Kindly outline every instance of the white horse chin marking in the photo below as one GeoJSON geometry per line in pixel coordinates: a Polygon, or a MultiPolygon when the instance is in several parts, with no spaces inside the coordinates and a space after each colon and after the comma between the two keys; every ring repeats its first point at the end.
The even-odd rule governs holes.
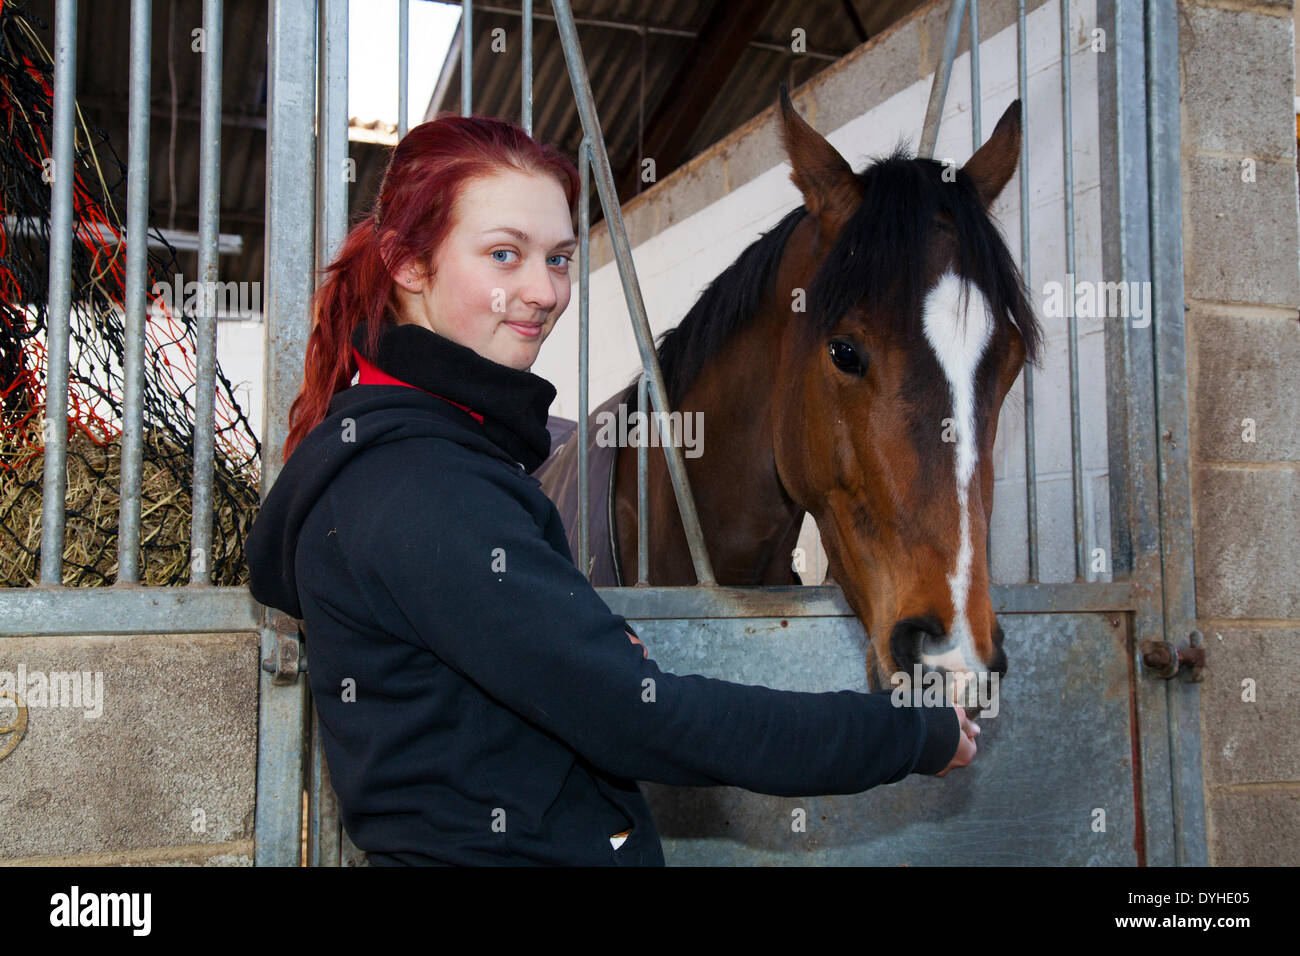
{"type": "Polygon", "coordinates": [[[951,672],[980,670],[967,611],[973,554],[969,498],[969,489],[978,455],[975,432],[975,375],[992,335],[993,317],[983,293],[972,283],[966,283],[950,270],[943,275],[926,296],[923,315],[923,331],[948,381],[956,441],[955,473],[960,519],[960,543],[954,570],[948,577],[954,614],[941,654],[921,654],[921,664],[951,672]],[[963,285],[967,296],[962,299],[963,285]]]}

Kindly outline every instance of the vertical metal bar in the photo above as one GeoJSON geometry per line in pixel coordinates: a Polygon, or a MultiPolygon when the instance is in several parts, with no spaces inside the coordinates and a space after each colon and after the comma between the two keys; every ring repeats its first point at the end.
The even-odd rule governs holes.
{"type": "Polygon", "coordinates": [[[398,54],[398,134],[399,140],[407,135],[408,127],[409,67],[409,0],[398,0],[399,25],[398,54]]]}
{"type": "MultiPolygon", "coordinates": [[[[644,161],[645,102],[647,46],[647,31],[643,25],[639,30],[640,45],[638,95],[637,148],[637,166],[636,187],[638,196],[642,190],[643,178],[641,172],[644,161]]],[[[794,84],[789,84],[792,89],[794,84]]]]}
{"type": "Polygon", "coordinates": [[[62,586],[67,478],[66,468],[71,292],[71,245],[74,227],[73,220],[77,14],[77,0],[59,0],[55,10],[55,56],[52,123],[54,172],[51,188],[50,260],[48,281],[47,346],[48,359],[42,432],[44,451],[40,582],[44,585],[62,586]]]}
{"type": "Polygon", "coordinates": [[[579,442],[579,493],[580,497],[579,518],[580,528],[579,567],[590,581],[590,535],[589,504],[590,500],[588,431],[589,423],[589,291],[590,256],[590,172],[591,158],[590,137],[584,135],[579,152],[580,193],[579,204],[579,406],[577,438],[579,442]]]}
{"type": "Polygon", "coordinates": [[[523,0],[521,12],[522,82],[521,98],[522,102],[522,125],[526,133],[531,137],[533,132],[533,60],[532,56],[533,38],[533,23],[532,0],[523,0]]]}
{"type": "Polygon", "coordinates": [[[1070,0],[1060,2],[1064,193],[1067,319],[1068,329],[1070,418],[1073,513],[1074,517],[1075,579],[1080,581],[1085,575],[1085,539],[1078,361],[1078,328],[1074,305],[1075,295],[1075,241],[1071,78],[1071,36],[1069,10],[1070,0]]]}
{"type": "Polygon", "coordinates": [[[349,183],[355,180],[349,160],[348,121],[348,40],[349,0],[321,0],[320,89],[319,155],[320,173],[319,178],[317,267],[324,267],[332,260],[347,232],[349,183]]]}
{"type": "Polygon", "coordinates": [[[463,116],[472,116],[472,56],[473,40],[472,19],[473,7],[472,0],[462,0],[462,26],[461,63],[462,97],[461,112],[463,116]]]}
{"type": "Polygon", "coordinates": [[[125,293],[124,394],[120,476],[119,513],[118,583],[138,583],[140,556],[141,486],[143,439],[143,377],[146,301],[149,161],[151,0],[132,0],[130,30],[130,68],[126,274],[125,293]]]}
{"type": "MultiPolygon", "coordinates": [[[[1182,238],[1179,27],[1176,0],[1146,0],[1147,34],[1148,155],[1151,189],[1151,236],[1156,388],[1162,563],[1166,640],[1176,647],[1187,647],[1196,619],[1193,537],[1189,469],[1189,446],[1182,238]]],[[[1207,857],[1200,735],[1199,686],[1193,682],[1169,682],[1168,705],[1176,865],[1206,866],[1207,857]]]]}
{"type": "MultiPolygon", "coordinates": [[[[317,142],[316,265],[319,270],[331,261],[346,234],[348,190],[352,175],[348,159],[348,44],[349,0],[321,0],[318,7],[318,88],[320,99],[317,114],[317,142]]],[[[304,719],[310,721],[310,749],[308,759],[308,829],[307,862],[309,866],[341,866],[343,854],[342,834],[337,797],[330,783],[319,728],[319,719],[308,687],[304,690],[309,705],[304,719]]]]}
{"type": "MultiPolygon", "coordinates": [[[[299,388],[309,327],[314,237],[314,134],[316,78],[316,0],[280,0],[269,7],[269,37],[267,144],[267,204],[265,272],[267,296],[261,496],[264,501],[283,465],[283,447],[288,428],[287,411],[299,388]]],[[[263,669],[259,689],[259,736],[255,833],[257,865],[300,866],[303,778],[304,678],[280,685],[263,669]]],[[[262,659],[277,656],[277,634],[270,626],[262,627],[262,659]]]]}
{"type": "Polygon", "coordinates": [[[982,130],[980,60],[979,0],[970,0],[969,25],[971,41],[970,52],[971,114],[972,128],[972,151],[978,150],[982,142],[982,130]]]}
{"type": "MultiPolygon", "coordinates": [[[[568,0],[553,0],[553,9],[584,131],[591,140],[597,189],[606,218],[611,242],[632,321],[643,369],[650,375],[651,400],[656,409],[669,410],[658,359],[631,253],[619,200],[593,99],[591,88],[568,0]]],[[[716,584],[680,446],[668,442],[664,447],[668,470],[672,481],[698,583],[703,586],[716,584]]]]}
{"type": "MultiPolygon", "coordinates": [[[[1110,39],[1113,55],[1098,75],[1099,109],[1099,156],[1103,275],[1106,282],[1148,282],[1150,278],[1149,235],[1149,206],[1146,149],[1145,44],[1142,12],[1115,0],[1099,0],[1097,24],[1110,39]]],[[[1154,469],[1146,480],[1142,470],[1154,467],[1155,449],[1138,445],[1142,408],[1154,408],[1154,396],[1136,396],[1132,387],[1136,367],[1154,367],[1148,332],[1130,329],[1128,319],[1109,318],[1105,327],[1108,465],[1112,552],[1109,561],[1114,580],[1133,577],[1142,515],[1136,488],[1146,483],[1155,488],[1154,469]],[[1145,357],[1133,356],[1134,344],[1144,339],[1145,357]]],[[[1158,520],[1152,495],[1148,523],[1157,529],[1147,548],[1158,539],[1158,520]]]]}
{"type": "Polygon", "coordinates": [[[219,276],[220,163],[223,47],[223,0],[204,0],[203,16],[202,90],[200,124],[200,172],[198,269],[204,293],[204,309],[197,322],[197,369],[195,405],[191,580],[195,584],[210,584],[212,557],[212,511],[215,450],[215,374],[217,343],[217,319],[215,315],[215,286],[219,276]]]}
{"type": "Polygon", "coordinates": [[[960,35],[966,0],[951,0],[946,24],[943,50],[933,78],[920,143],[917,153],[918,157],[927,158],[932,156],[937,136],[953,63],[960,35]]]}
{"type": "MultiPolygon", "coordinates": [[[[649,539],[648,488],[648,432],[642,432],[642,440],[638,443],[637,452],[638,551],[638,584],[648,584],[649,539]]],[[[643,414],[647,430],[649,427],[648,383],[644,369],[638,380],[638,408],[643,414]]]]}
{"type": "MultiPolygon", "coordinates": [[[[1157,467],[1153,334],[1150,325],[1138,328],[1124,319],[1106,323],[1108,451],[1112,525],[1116,548],[1112,572],[1128,571],[1134,605],[1132,667],[1140,675],[1143,640],[1164,636],[1164,616],[1161,583],[1160,525],[1157,467]]],[[[1146,58],[1142,7],[1127,0],[1099,0],[1097,25],[1105,30],[1112,51],[1098,64],[1099,156],[1103,267],[1106,281],[1147,282],[1152,274],[1147,144],[1146,58]]],[[[1137,747],[1134,772],[1140,787],[1138,812],[1145,843],[1138,849],[1149,866],[1170,866],[1175,856],[1167,704],[1170,681],[1143,679],[1136,681],[1137,747]]]]}
{"type": "MultiPolygon", "coordinates": [[[[1029,209],[1030,200],[1029,181],[1029,148],[1026,28],[1024,0],[1018,0],[1017,25],[1018,69],[1018,95],[1021,105],[1020,216],[1021,240],[1021,269],[1026,288],[1030,290],[1030,302],[1037,309],[1037,296],[1032,292],[1030,252],[1031,247],[1029,209]]],[[[1025,428],[1026,504],[1027,512],[1027,583],[1036,583],[1038,578],[1038,533],[1035,425],[1033,395],[1033,369],[1027,363],[1023,370],[1023,385],[1025,428]]]]}

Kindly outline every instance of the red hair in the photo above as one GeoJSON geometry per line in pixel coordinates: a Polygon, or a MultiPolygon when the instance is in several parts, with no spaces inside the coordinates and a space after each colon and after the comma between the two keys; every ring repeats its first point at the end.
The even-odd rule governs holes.
{"type": "Polygon", "coordinates": [[[332,262],[326,267],[312,302],[313,325],[306,347],[303,384],[289,411],[289,431],[283,451],[286,462],[297,444],[326,417],[332,395],[348,386],[358,370],[352,354],[351,337],[358,324],[367,323],[366,343],[372,349],[378,343],[383,324],[392,322],[395,309],[392,272],[413,257],[432,266],[437,252],[452,227],[454,204],[468,182],[507,169],[555,177],[564,189],[571,213],[576,215],[580,179],[572,162],[553,146],[536,142],[518,125],[491,118],[445,114],[411,129],[392,151],[376,201],[366,218],[352,227],[332,262]]]}

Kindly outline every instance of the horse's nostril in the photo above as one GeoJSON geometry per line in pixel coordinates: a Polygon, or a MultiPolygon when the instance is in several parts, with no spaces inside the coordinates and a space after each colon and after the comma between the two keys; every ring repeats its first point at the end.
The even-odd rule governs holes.
{"type": "Polygon", "coordinates": [[[914,667],[922,661],[922,654],[929,655],[937,648],[941,647],[946,639],[941,622],[932,617],[910,617],[898,621],[892,629],[889,643],[892,657],[898,670],[910,676],[914,667]]]}

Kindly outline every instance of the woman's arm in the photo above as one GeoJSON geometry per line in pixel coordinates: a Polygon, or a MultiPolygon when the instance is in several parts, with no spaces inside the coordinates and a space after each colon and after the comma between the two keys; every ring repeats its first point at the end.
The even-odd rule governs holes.
{"type": "Polygon", "coordinates": [[[594,763],[616,776],[679,785],[733,785],[776,795],[853,793],[915,773],[942,771],[956,751],[959,737],[954,710],[894,707],[888,694],[788,692],[660,670],[620,615],[613,613],[574,565],[544,538],[531,489],[486,458],[453,470],[419,469],[420,482],[392,490],[401,507],[388,520],[372,523],[361,537],[353,565],[381,623],[427,648],[506,707],[547,729],[594,763]]]}

